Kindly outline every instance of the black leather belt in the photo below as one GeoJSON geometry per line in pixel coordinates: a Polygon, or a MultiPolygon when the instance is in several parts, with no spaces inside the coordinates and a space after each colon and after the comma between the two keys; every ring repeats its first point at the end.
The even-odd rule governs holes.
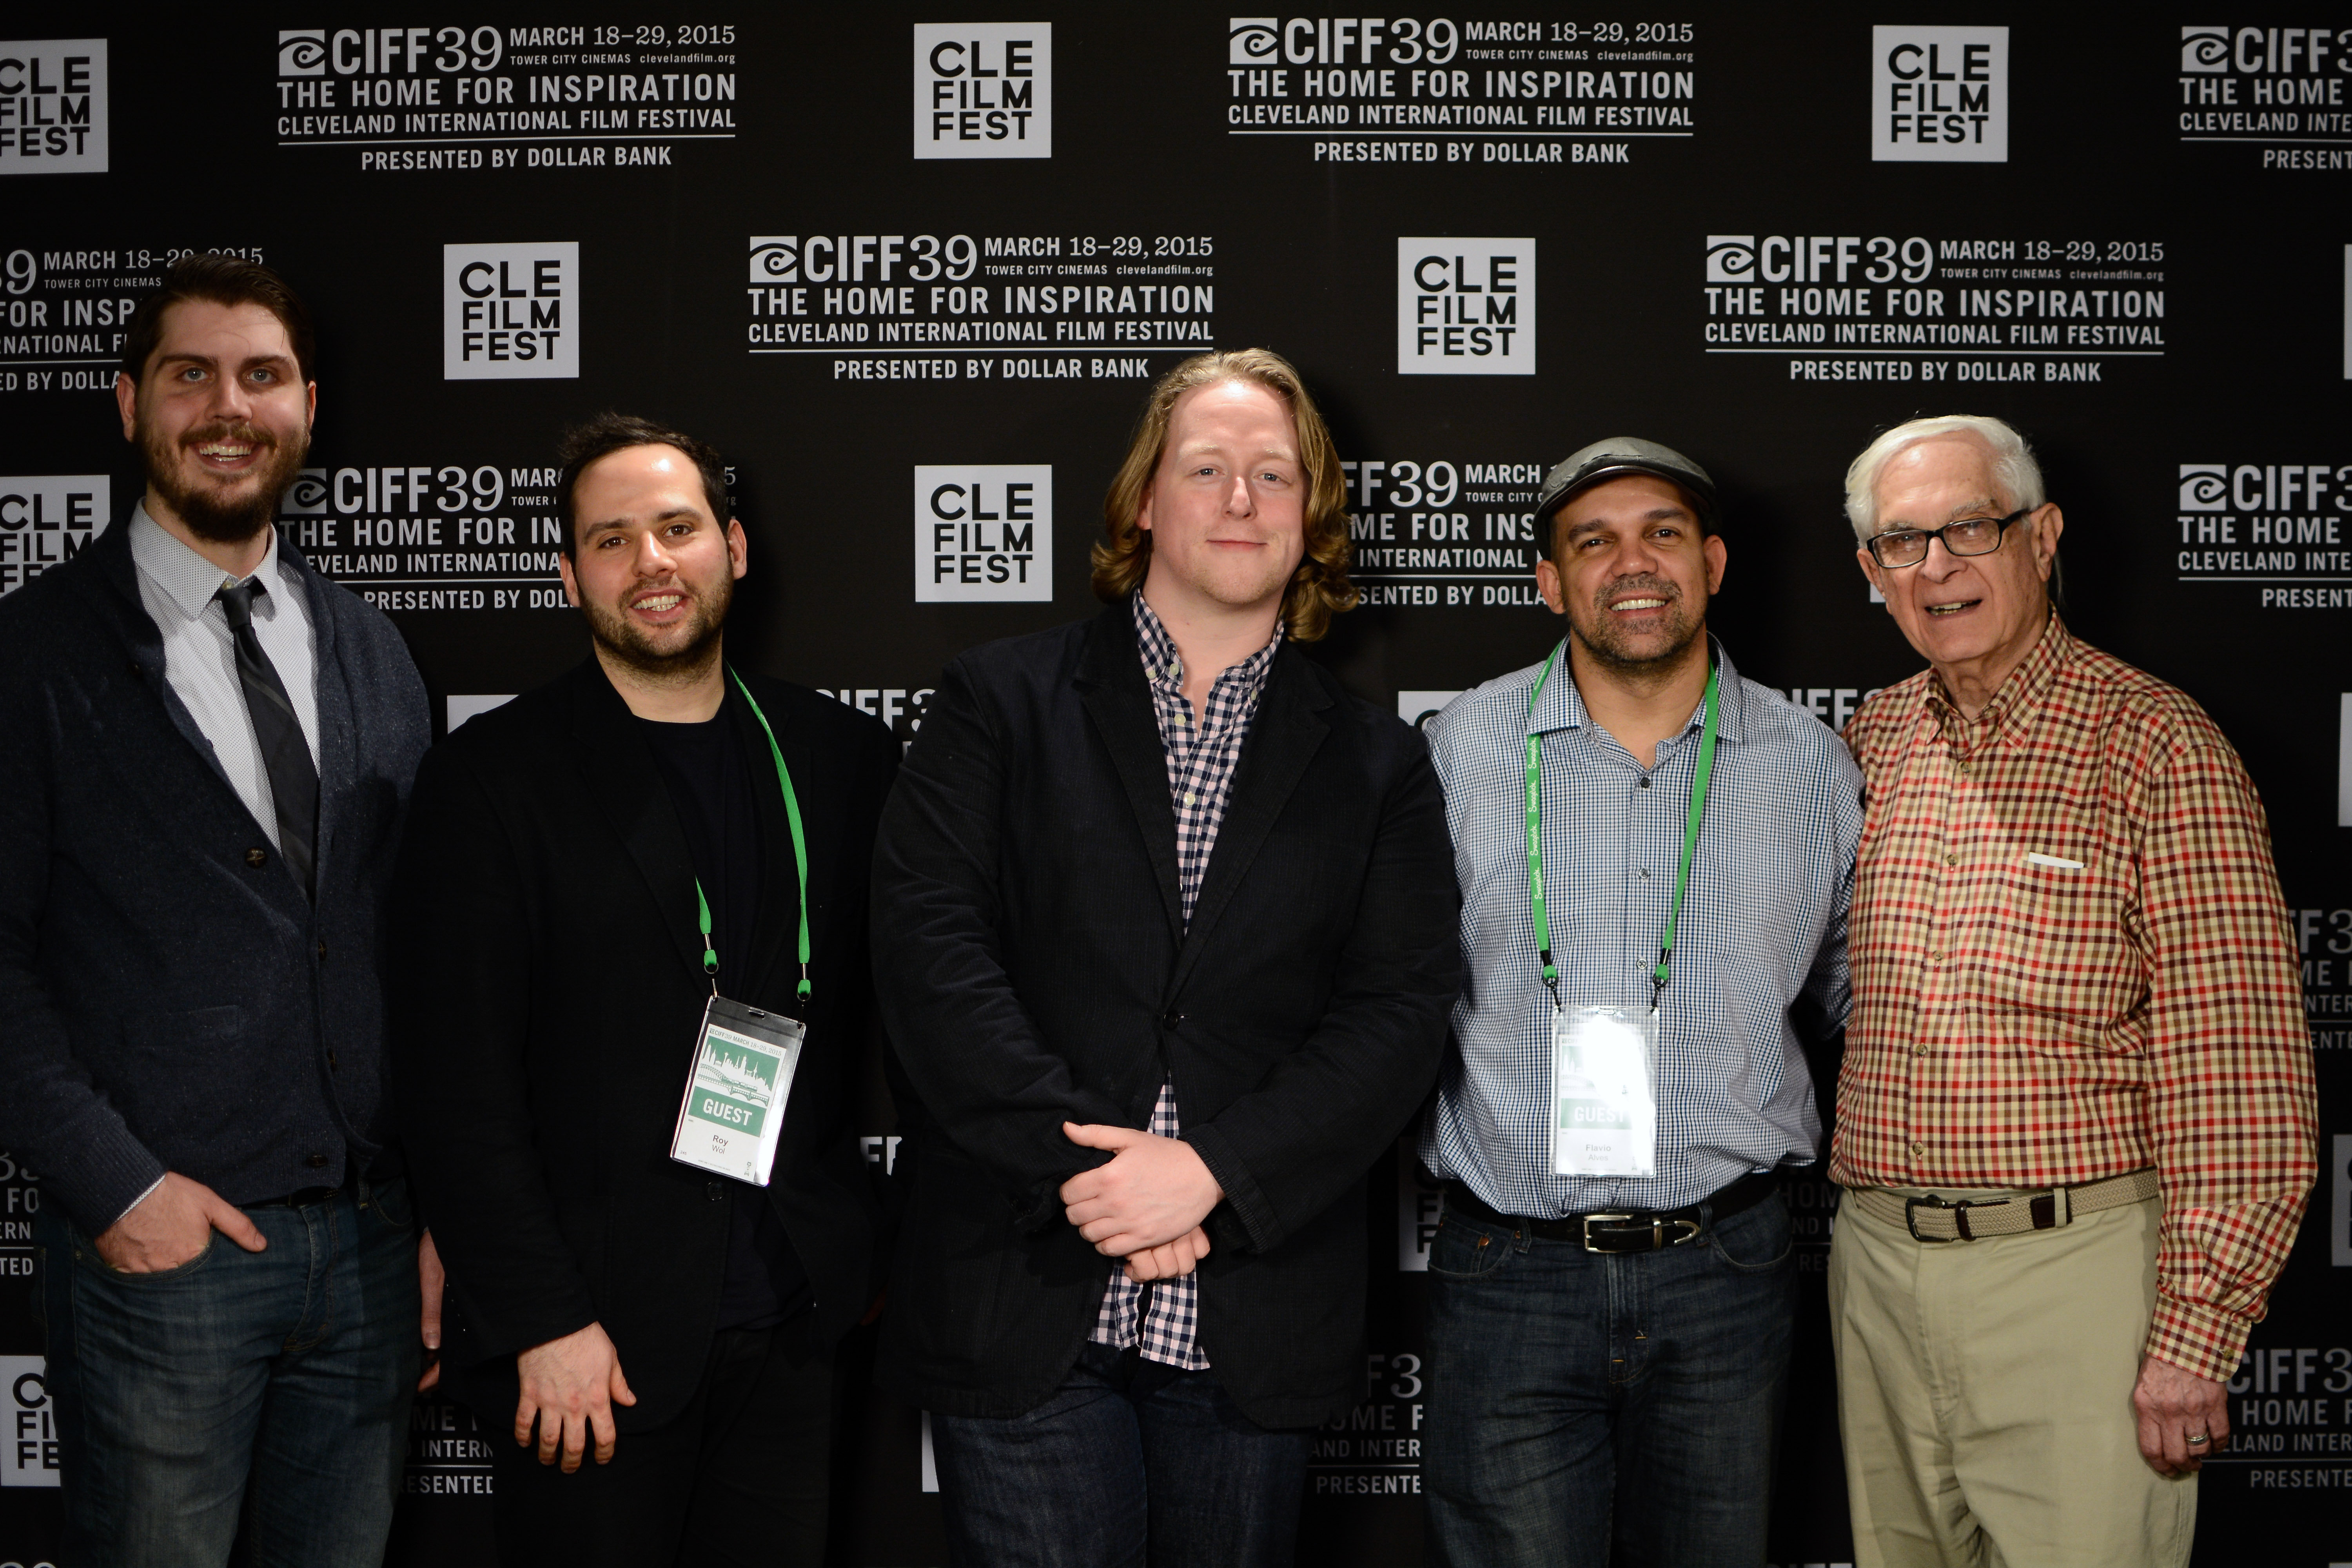
{"type": "Polygon", "coordinates": [[[1727,1186],[1699,1204],[1667,1211],[1630,1210],[1586,1213],[1550,1219],[1501,1214],[1460,1183],[1448,1180],[1444,1186],[1445,1209],[1543,1239],[1578,1242],[1589,1252],[1612,1254],[1655,1251],[1698,1238],[1710,1220],[1717,1223],[1757,1205],[1779,1188],[1777,1173],[1753,1173],[1727,1186]]]}

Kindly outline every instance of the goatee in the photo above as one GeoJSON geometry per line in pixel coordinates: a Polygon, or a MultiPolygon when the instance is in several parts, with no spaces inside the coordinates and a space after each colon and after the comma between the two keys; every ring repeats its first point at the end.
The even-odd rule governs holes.
{"type": "Polygon", "coordinates": [[[299,433],[291,445],[283,445],[261,428],[237,420],[207,426],[185,434],[176,443],[142,423],[138,433],[148,481],[177,518],[197,537],[217,543],[240,543],[255,538],[274,521],[279,500],[297,475],[308,450],[308,430],[299,433]],[[232,490],[200,478],[192,482],[184,480],[177,458],[180,449],[222,441],[251,444],[262,458],[246,480],[232,490]]]}

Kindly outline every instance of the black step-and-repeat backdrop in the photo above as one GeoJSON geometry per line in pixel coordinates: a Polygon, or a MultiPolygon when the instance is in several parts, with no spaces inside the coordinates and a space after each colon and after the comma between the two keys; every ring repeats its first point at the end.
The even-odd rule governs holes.
{"type": "MultiPolygon", "coordinates": [[[[553,437],[566,421],[604,406],[651,415],[711,438],[730,457],[752,567],[730,652],[916,732],[942,661],[971,644],[1084,616],[1098,502],[1150,378],[1200,348],[1266,344],[1304,367],[1349,458],[1360,608],[1315,652],[1358,690],[1412,718],[1541,652],[1557,629],[1534,595],[1532,504],[1546,467],[1599,436],[1635,432],[1691,452],[1722,480],[1731,567],[1716,618],[1743,668],[1834,724],[1917,664],[1857,573],[1839,500],[1844,465],[1879,426],[1922,412],[1999,414],[2032,435],[2066,516],[2071,620],[2084,636],[2191,691],[2241,747],[2268,805],[2300,955],[2322,1087],[2322,1179],[2294,1259],[2230,1389],[2236,1443],[2205,1470],[2199,1562],[2319,1565],[2352,1551],[2352,8],[2228,0],[2189,12],[2050,5],[1934,7],[1479,5],[1444,14],[1232,16],[1197,5],[515,5],[279,7],[268,16],[27,7],[1,27],[0,94],[0,592],[121,523],[139,489],[110,394],[125,314],[180,251],[235,249],[284,270],[315,309],[321,339],[314,465],[283,503],[287,535],[400,626],[447,723],[556,675],[586,646],[556,582],[553,437]]],[[[1376,1185],[1371,1328],[1360,1404],[1318,1438],[1302,1555],[1312,1563],[1419,1563],[1423,1264],[1435,1205],[1405,1156],[1376,1185]]],[[[37,1174],[0,1158],[0,1568],[54,1561],[57,1468],[33,1303],[37,1174]]],[[[845,1564],[937,1563],[941,1540],[923,1416],[870,1393],[868,1340],[844,1352],[835,1541],[845,1564]]],[[[1807,1302],[1772,1541],[1778,1563],[1850,1562],[1822,1295],[1833,1192],[1817,1178],[1796,1184],[1807,1302]]],[[[430,1399],[416,1406],[395,1563],[487,1564],[490,1424],[430,1399]]],[[[866,1121],[877,1167],[896,1148],[877,1073],[866,1121]]]]}

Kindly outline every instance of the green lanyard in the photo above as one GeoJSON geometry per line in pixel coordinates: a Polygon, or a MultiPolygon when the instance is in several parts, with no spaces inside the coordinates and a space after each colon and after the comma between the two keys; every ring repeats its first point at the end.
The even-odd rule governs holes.
{"type": "MultiPolygon", "coordinates": [[[[807,857],[803,823],[794,788],[771,725],[741,677],[730,668],[728,672],[766,735],[784,801],[793,840],[799,887],[798,959],[801,973],[795,995],[804,1005],[810,995],[811,934],[807,889],[807,857]]],[[[712,942],[713,918],[698,877],[695,881],[698,910],[698,923],[704,948],[703,963],[714,994],[718,994],[716,978],[719,963],[712,942]]]]}
{"type": "MultiPolygon", "coordinates": [[[[1659,961],[1653,971],[1653,1013],[1656,1012],[1670,976],[1670,959],[1709,787],[1717,737],[1718,671],[1711,663],[1703,702],[1702,733],[1675,895],[1663,938],[1659,961]]],[[[1527,738],[1526,779],[1526,816],[1531,903],[1544,983],[1559,1008],[1558,973],[1551,944],[1542,870],[1540,736],[1531,731],[1527,738]]],[[[1553,650],[1529,696],[1529,718],[1566,645],[1564,640],[1553,650]]]]}

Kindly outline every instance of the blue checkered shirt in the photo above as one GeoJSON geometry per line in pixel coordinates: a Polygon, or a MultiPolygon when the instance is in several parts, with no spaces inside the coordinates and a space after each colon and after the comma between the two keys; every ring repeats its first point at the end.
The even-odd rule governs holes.
{"type": "MultiPolygon", "coordinates": [[[[1240,754],[1282,636],[1280,624],[1266,647],[1221,673],[1213,684],[1197,721],[1182,692],[1183,672],[1179,650],[1139,591],[1133,596],[1139,646],[1164,749],[1175,817],[1181,912],[1188,926],[1224,813],[1240,754]]],[[[1090,1340],[1124,1348],[1139,1343],[1140,1355],[1190,1371],[1206,1370],[1210,1364],[1197,1345],[1198,1275],[1155,1281],[1145,1308],[1146,1287],[1129,1279],[1122,1268],[1111,1274],[1090,1340]]],[[[1172,1080],[1164,1079],[1149,1121],[1150,1132],[1172,1139],[1181,1131],[1172,1080]]]]}
{"type": "Polygon", "coordinates": [[[1842,1027],[1848,1013],[1847,919],[1863,815],[1859,770],[1830,729],[1770,689],[1742,680],[1717,644],[1720,710],[1716,763],[1658,1021],[1657,1176],[1633,1180],[1550,1175],[1548,1104],[1553,1003],[1543,984],[1533,925],[1526,844],[1526,741],[1540,734],[1543,868],[1561,1005],[1646,1008],[1684,841],[1703,714],[1697,710],[1647,769],[1587,715],[1564,656],[1530,714],[1528,701],[1542,664],[1496,679],[1457,699],[1426,727],[1434,764],[1445,791],[1462,895],[1465,987],[1451,1016],[1454,1040],[1421,1143],[1424,1163],[1502,1213],[1548,1218],[1597,1210],[1674,1208],[1697,1202],[1749,1173],[1812,1159],[1822,1131],[1800,1035],[1818,1039],[1842,1027]]]}

